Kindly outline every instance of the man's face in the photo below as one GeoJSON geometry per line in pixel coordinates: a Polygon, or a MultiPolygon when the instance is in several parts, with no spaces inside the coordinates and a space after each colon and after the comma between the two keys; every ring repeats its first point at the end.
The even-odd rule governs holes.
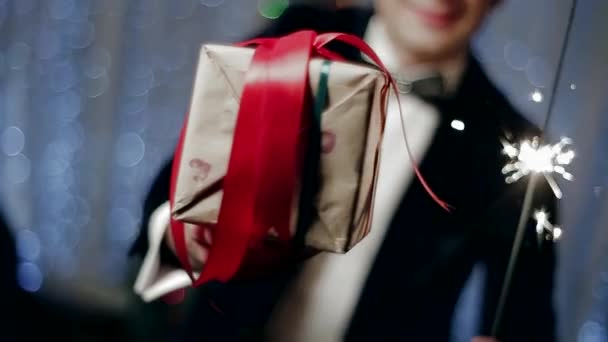
{"type": "Polygon", "coordinates": [[[387,27],[388,33],[397,46],[418,57],[429,58],[440,58],[460,51],[467,46],[470,39],[496,0],[375,0],[377,12],[387,27]]]}

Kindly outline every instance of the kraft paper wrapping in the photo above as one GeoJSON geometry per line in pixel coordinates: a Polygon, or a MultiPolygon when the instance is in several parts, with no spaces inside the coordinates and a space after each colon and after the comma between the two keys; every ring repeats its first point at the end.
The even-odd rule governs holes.
{"type": "MultiPolygon", "coordinates": [[[[375,160],[378,154],[382,135],[381,102],[381,90],[384,80],[382,73],[372,67],[344,62],[333,62],[330,67],[327,106],[322,115],[321,125],[322,135],[320,166],[320,187],[315,202],[317,216],[305,236],[306,245],[315,249],[344,254],[368,234],[372,211],[370,200],[374,192],[378,166],[375,160]]],[[[217,224],[223,193],[218,185],[227,170],[240,99],[246,73],[254,53],[254,49],[219,45],[204,45],[201,50],[192,96],[181,160],[178,170],[173,211],[172,215],[176,219],[195,224],[217,224]]],[[[309,66],[309,77],[312,94],[316,93],[320,75],[322,59],[313,59],[309,66]]]]}

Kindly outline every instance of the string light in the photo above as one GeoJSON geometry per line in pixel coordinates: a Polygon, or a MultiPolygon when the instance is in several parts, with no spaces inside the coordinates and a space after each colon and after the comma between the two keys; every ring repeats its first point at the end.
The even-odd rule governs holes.
{"type": "Polygon", "coordinates": [[[562,235],[562,230],[559,226],[554,226],[549,220],[549,215],[546,211],[542,210],[537,210],[534,214],[534,218],[536,221],[536,231],[538,235],[542,235],[545,231],[549,233],[546,239],[552,239],[554,242],[560,239],[562,235]]]}
{"type": "Polygon", "coordinates": [[[562,193],[552,174],[558,174],[563,178],[569,181],[573,179],[573,175],[566,171],[566,166],[570,164],[575,156],[574,150],[566,148],[572,144],[571,139],[563,137],[558,143],[553,145],[547,144],[541,145],[537,136],[530,140],[525,140],[518,144],[512,144],[504,140],[502,141],[503,147],[503,153],[509,157],[509,161],[503,168],[501,172],[507,176],[505,180],[508,183],[513,183],[533,172],[538,173],[542,173],[547,180],[557,198],[562,198],[562,193]]]}

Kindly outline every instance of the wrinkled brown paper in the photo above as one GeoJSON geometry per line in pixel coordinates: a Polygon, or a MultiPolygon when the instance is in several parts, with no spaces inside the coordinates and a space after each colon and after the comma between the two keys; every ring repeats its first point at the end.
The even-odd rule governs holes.
{"type": "MultiPolygon", "coordinates": [[[[381,89],[384,82],[383,74],[371,67],[341,62],[333,62],[330,67],[327,109],[322,114],[322,150],[320,164],[320,187],[315,203],[318,216],[306,234],[305,241],[307,246],[320,250],[339,253],[347,252],[369,232],[373,204],[368,200],[374,191],[378,165],[375,160],[378,153],[382,135],[381,100],[381,89]]],[[[218,45],[204,45],[201,49],[176,185],[175,200],[172,212],[175,219],[194,224],[216,224],[218,219],[222,196],[221,188],[214,192],[210,191],[226,174],[245,75],[253,56],[253,49],[218,45]]],[[[309,69],[312,94],[316,94],[322,60],[312,59],[309,69]]]]}

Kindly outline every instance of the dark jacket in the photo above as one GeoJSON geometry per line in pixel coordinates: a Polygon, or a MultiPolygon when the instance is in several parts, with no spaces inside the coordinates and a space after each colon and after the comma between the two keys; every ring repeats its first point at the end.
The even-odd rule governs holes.
{"type": "Polygon", "coordinates": [[[0,293],[4,294],[9,293],[13,293],[17,287],[16,275],[17,261],[16,249],[12,234],[4,218],[0,214],[0,270],[1,274],[0,283],[0,293]]]}
{"type": "Polygon", "coordinates": [[[16,323],[20,322],[22,308],[18,306],[19,302],[20,292],[17,281],[17,256],[15,244],[8,223],[0,213],[0,306],[5,309],[3,310],[11,315],[11,320],[0,320],[0,328],[2,332],[0,335],[8,341],[14,341],[17,335],[16,323]]]}
{"type": "MultiPolygon", "coordinates": [[[[365,285],[345,340],[354,341],[448,341],[454,309],[463,286],[475,263],[484,263],[487,274],[479,335],[489,335],[513,242],[525,192],[527,177],[514,184],[506,184],[500,169],[506,164],[499,138],[509,137],[516,140],[541,134],[538,129],[515,110],[488,79],[478,63],[471,57],[460,88],[453,98],[436,102],[442,117],[436,136],[420,167],[426,179],[441,197],[457,209],[452,213],[446,213],[431,200],[419,182],[415,181],[408,190],[388,232],[365,285]],[[451,129],[450,122],[455,119],[463,121],[467,127],[462,131],[451,129]]],[[[193,314],[190,328],[185,328],[188,336],[207,341],[261,340],[264,325],[278,296],[293,273],[298,271],[294,268],[283,273],[253,280],[209,285],[196,290],[200,295],[211,299],[222,308],[222,315],[202,301],[193,314]]],[[[554,341],[554,315],[552,305],[554,266],[554,243],[538,239],[530,219],[518,261],[499,334],[501,341],[554,341]]],[[[319,32],[340,31],[363,36],[371,11],[352,9],[330,12],[298,7],[289,9],[259,36],[283,35],[301,29],[313,29],[319,32]]],[[[136,253],[145,253],[147,240],[145,226],[152,211],[168,198],[170,170],[168,163],[154,182],[145,204],[142,232],[134,247],[136,253]]],[[[545,183],[541,182],[535,194],[535,208],[547,208],[555,221],[555,202],[545,183]]],[[[355,60],[360,58],[354,51],[335,45],[334,49],[355,60]]]]}

